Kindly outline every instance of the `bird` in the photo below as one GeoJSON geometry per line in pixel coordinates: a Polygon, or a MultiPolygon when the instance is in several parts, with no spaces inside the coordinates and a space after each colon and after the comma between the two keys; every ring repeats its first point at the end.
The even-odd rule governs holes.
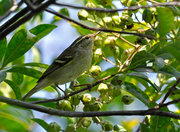
{"type": "Polygon", "coordinates": [[[35,93],[40,90],[46,87],[54,84],[56,86],[75,80],[77,78],[90,67],[92,59],[92,48],[94,41],[95,37],[101,32],[97,32],[93,34],[89,34],[78,37],[72,44],[59,55],[47,69],[42,75],[37,82],[37,85],[26,94],[22,99],[22,101],[25,101],[35,93]]]}

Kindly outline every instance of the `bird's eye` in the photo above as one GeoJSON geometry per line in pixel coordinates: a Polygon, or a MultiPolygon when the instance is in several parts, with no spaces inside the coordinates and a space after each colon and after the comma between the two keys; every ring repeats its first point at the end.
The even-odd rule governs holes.
{"type": "Polygon", "coordinates": [[[89,37],[85,37],[85,39],[89,39],[89,37]]]}

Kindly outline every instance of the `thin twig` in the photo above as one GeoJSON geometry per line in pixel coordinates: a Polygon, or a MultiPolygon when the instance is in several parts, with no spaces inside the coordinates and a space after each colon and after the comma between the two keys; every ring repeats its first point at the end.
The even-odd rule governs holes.
{"type": "MultiPolygon", "coordinates": [[[[11,24],[9,21],[8,21],[0,27],[0,40],[2,39],[8,34],[13,31],[21,25],[29,20],[35,15],[41,12],[51,4],[55,1],[54,0],[50,0],[45,2],[41,5],[39,6],[38,7],[36,10],[32,11],[29,12],[29,8],[24,8],[24,10],[25,10],[27,14],[17,21],[15,21],[11,20],[11,24]],[[12,22],[13,22],[15,23],[12,24],[12,22]],[[5,26],[6,28],[3,27],[5,26]],[[7,24],[8,23],[10,24],[7,24]],[[2,30],[3,29],[5,30],[2,30]]],[[[20,14],[16,14],[16,15],[21,17],[21,15],[20,14]]],[[[14,17],[13,16],[14,20],[18,20],[16,19],[18,18],[14,17]]],[[[21,10],[20,13],[24,14],[21,10]]]]}
{"type": "Polygon", "coordinates": [[[113,35],[125,42],[134,47],[136,47],[136,45],[123,38],[121,35],[117,35],[113,33],[113,35]]]}
{"type": "Polygon", "coordinates": [[[173,113],[169,112],[160,111],[156,110],[142,110],[120,111],[101,111],[85,112],[81,112],[65,111],[54,109],[49,108],[33,104],[17,100],[8,98],[6,97],[0,96],[0,102],[3,102],[12,105],[34,110],[45,113],[52,115],[62,116],[71,117],[87,117],[104,116],[115,116],[119,115],[124,116],[126,115],[131,116],[140,116],[151,115],[162,116],[169,117],[177,119],[180,119],[180,115],[178,114],[173,113]]]}
{"type": "Polygon", "coordinates": [[[82,27],[87,29],[95,31],[110,32],[118,33],[123,34],[127,34],[134,35],[142,37],[145,37],[151,39],[158,39],[156,37],[144,34],[141,34],[133,32],[119,31],[108,29],[104,29],[100,28],[90,27],[81,23],[70,18],[62,14],[52,10],[53,9],[45,9],[45,11],[46,11],[62,18],[69,21],[82,27]]]}
{"type": "Polygon", "coordinates": [[[180,78],[178,78],[176,82],[168,91],[164,97],[161,101],[159,105],[162,105],[168,97],[172,92],[173,91],[177,88],[176,87],[180,82],[180,78]]]}
{"type": "Polygon", "coordinates": [[[54,4],[60,6],[64,6],[73,8],[78,9],[82,9],[94,11],[107,12],[114,12],[128,10],[136,10],[142,8],[149,8],[153,7],[166,6],[180,6],[180,2],[174,2],[160,3],[151,5],[139,6],[132,6],[127,8],[119,9],[111,9],[97,8],[92,8],[81,6],[73,5],[62,3],[55,2],[54,4]]]}
{"type": "Polygon", "coordinates": [[[180,102],[180,98],[176,99],[172,101],[170,101],[166,103],[161,104],[155,109],[161,109],[159,108],[165,107],[169,105],[179,103],[180,102]]]}
{"type": "Polygon", "coordinates": [[[108,62],[113,65],[117,67],[119,67],[119,66],[108,59],[104,56],[101,58],[106,61],[107,62],[108,62]]]}

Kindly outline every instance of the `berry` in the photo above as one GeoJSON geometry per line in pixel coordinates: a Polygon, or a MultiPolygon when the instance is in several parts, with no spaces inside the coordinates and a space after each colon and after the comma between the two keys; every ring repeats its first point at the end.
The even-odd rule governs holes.
{"type": "Polygon", "coordinates": [[[82,119],[81,117],[80,125],[85,128],[88,128],[91,124],[91,118],[89,117],[83,117],[82,119]]]}
{"type": "Polygon", "coordinates": [[[110,131],[114,128],[113,127],[112,123],[108,121],[104,121],[102,125],[102,129],[105,131],[110,131]]]}
{"type": "Polygon", "coordinates": [[[143,12],[143,16],[142,16],[144,21],[148,23],[150,23],[152,21],[153,17],[153,15],[150,9],[146,8],[143,12]]]}
{"type": "Polygon", "coordinates": [[[118,86],[122,84],[122,83],[125,79],[126,75],[122,73],[121,73],[119,74],[118,74],[114,77],[113,78],[111,81],[111,84],[115,86],[118,86]]]}
{"type": "Polygon", "coordinates": [[[130,95],[124,95],[122,98],[122,102],[127,105],[131,104],[134,100],[134,99],[135,98],[130,95]]]}
{"type": "Polygon", "coordinates": [[[107,84],[101,83],[98,87],[98,89],[96,90],[98,90],[100,94],[103,94],[107,93],[108,89],[108,88],[107,84]]]}
{"type": "Polygon", "coordinates": [[[80,10],[78,13],[78,18],[81,20],[87,20],[87,19],[89,15],[87,11],[85,10],[80,10]]]}
{"type": "Polygon", "coordinates": [[[72,111],[73,109],[71,105],[70,101],[66,100],[62,100],[58,102],[57,103],[56,108],[62,110],[68,111],[72,111]]]}
{"type": "Polygon", "coordinates": [[[50,122],[52,123],[48,124],[47,128],[47,132],[58,132],[62,129],[61,128],[56,122],[50,122]]]}
{"type": "Polygon", "coordinates": [[[83,94],[81,101],[85,104],[90,103],[92,99],[92,98],[91,94],[85,93],[87,94],[83,94]]]}
{"type": "Polygon", "coordinates": [[[97,76],[100,72],[101,74],[101,67],[97,65],[93,66],[92,66],[90,70],[90,72],[92,75],[93,76],[97,76]]]}

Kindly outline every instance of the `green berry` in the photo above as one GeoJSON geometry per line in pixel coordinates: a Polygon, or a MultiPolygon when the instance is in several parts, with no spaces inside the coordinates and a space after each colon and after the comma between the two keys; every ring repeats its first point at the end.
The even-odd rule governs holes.
{"type": "Polygon", "coordinates": [[[91,118],[89,117],[83,117],[82,119],[81,117],[80,125],[85,128],[88,128],[91,124],[91,118]]]}
{"type": "Polygon", "coordinates": [[[117,15],[116,15],[112,16],[112,18],[113,22],[117,25],[119,25],[121,21],[119,16],[117,15]]]}
{"type": "Polygon", "coordinates": [[[124,95],[122,98],[122,102],[127,105],[131,104],[134,100],[134,99],[135,98],[130,95],[124,95]]]}
{"type": "Polygon", "coordinates": [[[96,8],[95,4],[92,2],[90,2],[88,1],[85,6],[88,7],[92,8],[96,8]]]}
{"type": "Polygon", "coordinates": [[[94,46],[98,48],[101,48],[103,45],[103,41],[102,37],[96,36],[94,42],[94,46]]]}
{"type": "Polygon", "coordinates": [[[110,86],[112,87],[110,95],[113,97],[117,97],[117,96],[121,95],[121,88],[116,86],[110,86]]]}
{"type": "Polygon", "coordinates": [[[85,104],[90,103],[92,99],[92,98],[91,94],[87,93],[86,93],[84,94],[83,95],[81,101],[85,104]]]}
{"type": "Polygon", "coordinates": [[[153,17],[153,15],[150,9],[146,8],[145,10],[144,8],[143,15],[142,17],[145,22],[150,23],[152,21],[153,17]]]}
{"type": "Polygon", "coordinates": [[[97,60],[101,59],[103,52],[102,54],[102,49],[101,48],[97,48],[94,53],[94,59],[97,60]]]}
{"type": "Polygon", "coordinates": [[[62,100],[58,102],[57,103],[56,108],[62,110],[68,111],[72,111],[73,109],[71,105],[70,101],[66,100],[62,100]]]}
{"type": "Polygon", "coordinates": [[[107,93],[108,89],[108,88],[107,84],[101,83],[98,87],[98,89],[97,89],[99,93],[103,95],[103,94],[107,93]]]}
{"type": "Polygon", "coordinates": [[[52,123],[48,124],[47,128],[47,132],[58,132],[62,129],[61,128],[56,122],[50,122],[52,123]]]}
{"type": "Polygon", "coordinates": [[[80,99],[78,95],[73,95],[75,96],[71,96],[69,99],[72,105],[76,105],[75,106],[79,104],[80,103],[80,99]]]}
{"type": "Polygon", "coordinates": [[[100,72],[101,74],[101,67],[97,65],[93,66],[92,66],[90,70],[90,72],[93,76],[97,76],[100,72]]]}
{"type": "Polygon", "coordinates": [[[112,27],[112,18],[110,17],[104,17],[103,20],[105,22],[106,26],[111,27],[112,27]]]}
{"type": "Polygon", "coordinates": [[[78,18],[81,20],[87,20],[87,19],[89,15],[87,11],[83,9],[84,10],[80,10],[78,13],[78,18]]]}
{"type": "Polygon", "coordinates": [[[101,102],[97,101],[93,102],[95,103],[90,104],[90,111],[98,111],[102,108],[103,104],[101,102]]]}
{"type": "Polygon", "coordinates": [[[102,125],[102,129],[105,131],[110,131],[114,128],[113,127],[112,123],[108,121],[104,121],[102,125]]]}
{"type": "Polygon", "coordinates": [[[122,73],[119,73],[121,74],[117,74],[116,77],[115,75],[111,81],[111,84],[115,86],[118,86],[122,84],[122,83],[125,79],[126,75],[122,73]]]}
{"type": "Polygon", "coordinates": [[[127,6],[128,0],[121,0],[121,3],[125,6],[127,6]]]}

